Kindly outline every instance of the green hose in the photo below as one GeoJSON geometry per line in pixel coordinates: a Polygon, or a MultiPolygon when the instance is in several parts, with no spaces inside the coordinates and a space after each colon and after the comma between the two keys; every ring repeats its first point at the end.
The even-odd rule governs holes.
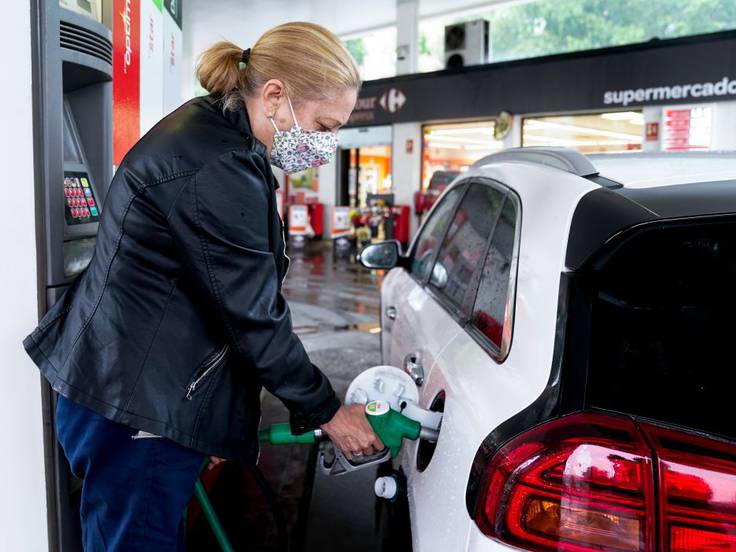
{"type": "MultiPolygon", "coordinates": [[[[195,489],[194,493],[200,504],[204,515],[208,522],[223,552],[235,552],[215,511],[199,478],[198,478],[195,484],[195,489]]],[[[199,473],[201,473],[209,463],[209,458],[206,458],[199,473]]]]}
{"type": "Polygon", "coordinates": [[[291,432],[289,423],[276,423],[258,432],[259,441],[263,442],[267,442],[273,445],[302,444],[313,444],[317,442],[317,436],[315,431],[310,431],[300,435],[296,435],[291,432]]]}

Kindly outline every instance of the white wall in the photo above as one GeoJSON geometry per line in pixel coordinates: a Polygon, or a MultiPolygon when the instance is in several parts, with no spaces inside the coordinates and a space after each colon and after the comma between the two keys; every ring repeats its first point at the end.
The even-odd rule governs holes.
{"type": "Polygon", "coordinates": [[[22,349],[21,340],[37,323],[37,292],[33,160],[31,95],[31,51],[30,2],[5,2],[3,12],[3,31],[0,35],[0,50],[13,53],[4,57],[4,72],[12,78],[12,86],[2,86],[3,124],[6,130],[0,139],[0,165],[13,168],[13,202],[18,207],[5,210],[0,220],[0,253],[2,260],[3,284],[0,288],[0,362],[3,384],[0,388],[0,427],[2,490],[0,494],[0,551],[48,551],[44,461],[42,433],[40,376],[38,371],[22,349]]]}
{"type": "Polygon", "coordinates": [[[655,152],[661,150],[661,137],[664,130],[662,122],[662,106],[647,106],[642,109],[645,124],[642,128],[642,133],[643,139],[642,150],[648,152],[655,152]],[[659,132],[656,140],[647,140],[646,135],[646,125],[650,123],[657,123],[659,126],[659,132]]]}
{"type": "Polygon", "coordinates": [[[713,119],[712,149],[717,150],[736,150],[736,101],[720,102],[714,104],[713,119]]]}
{"type": "Polygon", "coordinates": [[[413,208],[415,192],[419,191],[421,176],[421,148],[422,144],[421,123],[401,123],[393,125],[392,168],[392,178],[395,204],[403,204],[411,206],[410,236],[413,236],[416,231],[418,224],[413,208]],[[413,140],[412,153],[406,153],[406,140],[413,140]]]}
{"type": "Polygon", "coordinates": [[[332,208],[336,204],[337,180],[337,170],[336,159],[334,161],[319,168],[319,173],[318,177],[319,181],[318,201],[324,205],[324,210],[323,214],[324,218],[323,223],[324,232],[323,239],[330,239],[332,208]]]}

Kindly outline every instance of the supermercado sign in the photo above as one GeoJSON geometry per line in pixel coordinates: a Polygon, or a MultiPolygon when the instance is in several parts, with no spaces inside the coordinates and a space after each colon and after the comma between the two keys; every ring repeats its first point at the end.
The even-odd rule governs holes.
{"type": "Polygon", "coordinates": [[[362,88],[349,124],[353,126],[379,125],[403,122],[494,117],[504,110],[516,114],[536,114],[589,111],[649,105],[661,105],[736,100],[736,30],[719,33],[678,39],[653,41],[641,44],[501,63],[416,75],[409,75],[366,82],[362,88]]]}
{"type": "Polygon", "coordinates": [[[603,103],[607,105],[614,105],[627,106],[633,103],[655,102],[659,101],[664,102],[672,100],[699,99],[710,99],[721,96],[736,96],[736,79],[724,77],[716,82],[695,83],[687,84],[631,89],[605,92],[603,103]]]}

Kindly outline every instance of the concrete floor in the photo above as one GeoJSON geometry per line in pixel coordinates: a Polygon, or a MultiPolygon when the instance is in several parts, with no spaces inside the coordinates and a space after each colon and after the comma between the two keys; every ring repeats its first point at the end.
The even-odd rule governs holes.
{"type": "MultiPolygon", "coordinates": [[[[331,244],[312,244],[306,249],[291,249],[292,265],[283,290],[291,307],[294,326],[312,360],[329,378],[338,396],[342,399],[351,380],[363,370],[380,363],[380,334],[375,333],[379,327],[379,289],[382,275],[365,270],[348,256],[334,256],[331,244]]],[[[309,463],[309,450],[301,449],[294,455],[284,455],[277,449],[264,447],[261,461],[264,471],[284,503],[297,507],[292,541],[296,550],[328,552],[332,550],[373,551],[379,549],[374,531],[375,501],[372,490],[375,473],[368,470],[362,473],[338,478],[326,477],[314,469],[314,456],[309,463]],[[281,474],[271,468],[281,464],[281,474]]],[[[283,419],[287,412],[275,398],[268,396],[263,400],[264,418],[283,419]]]]}
{"type": "MultiPolygon", "coordinates": [[[[302,340],[312,360],[329,378],[341,400],[351,380],[364,369],[380,364],[379,291],[382,275],[365,270],[349,256],[334,256],[331,242],[315,242],[302,249],[290,248],[291,267],[284,285],[284,293],[291,307],[294,329],[302,340]]],[[[259,467],[276,494],[285,516],[290,536],[290,551],[325,552],[349,550],[356,552],[380,550],[379,537],[375,534],[376,502],[372,489],[376,471],[370,470],[337,478],[325,476],[315,469],[317,450],[314,446],[275,446],[263,445],[259,467]]],[[[220,475],[218,485],[210,492],[216,507],[227,519],[223,520],[237,550],[279,550],[276,526],[270,509],[252,476],[237,466],[227,466],[220,475]]],[[[262,425],[288,420],[288,412],[277,399],[264,392],[262,425]]],[[[214,549],[210,531],[205,527],[197,531],[199,540],[190,542],[189,550],[214,549]]]]}

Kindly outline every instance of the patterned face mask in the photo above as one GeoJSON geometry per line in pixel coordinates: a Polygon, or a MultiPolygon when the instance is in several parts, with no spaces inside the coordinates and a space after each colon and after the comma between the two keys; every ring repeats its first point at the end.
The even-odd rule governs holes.
{"type": "Polygon", "coordinates": [[[290,174],[302,171],[311,168],[316,168],[331,161],[337,148],[338,141],[335,133],[326,131],[314,131],[304,130],[297,122],[291,102],[287,95],[288,104],[293,118],[294,124],[292,128],[286,131],[279,130],[271,115],[269,118],[275,130],[271,152],[270,163],[290,174]]]}

